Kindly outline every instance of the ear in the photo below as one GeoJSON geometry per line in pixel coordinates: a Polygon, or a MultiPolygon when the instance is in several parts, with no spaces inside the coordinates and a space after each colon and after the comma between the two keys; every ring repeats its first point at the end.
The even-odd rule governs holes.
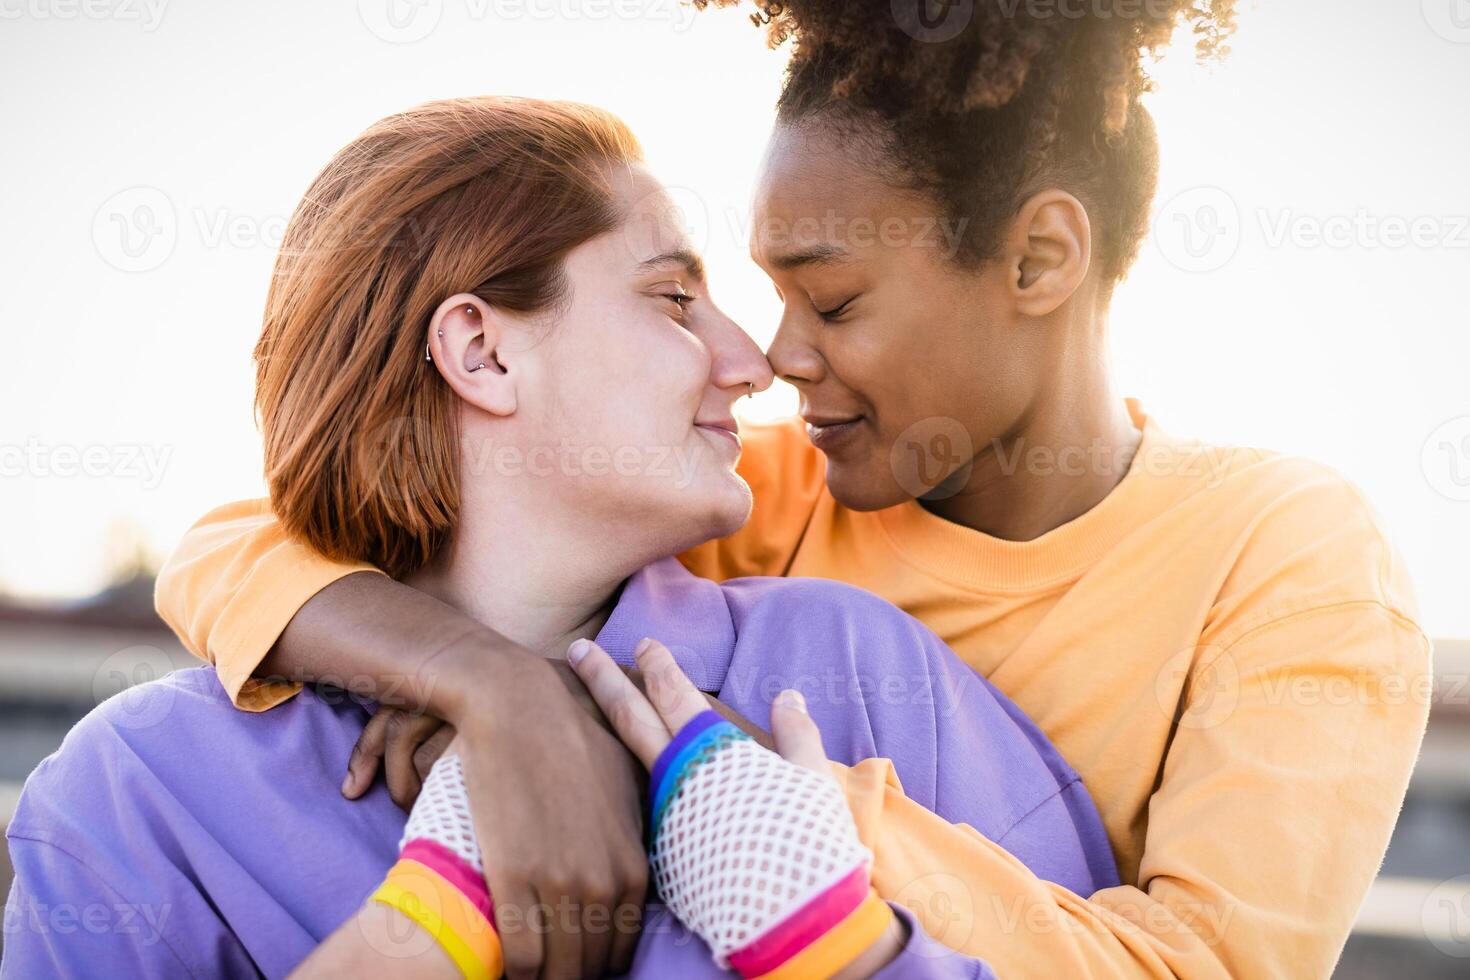
{"type": "Polygon", "coordinates": [[[459,293],[443,301],[431,317],[427,339],[427,350],[434,367],[461,399],[493,415],[510,416],[517,408],[517,377],[500,357],[509,321],[477,296],[469,293],[459,293]]]}
{"type": "Polygon", "coordinates": [[[1063,305],[1082,285],[1090,268],[1092,238],[1089,217],[1085,208],[1077,198],[1061,190],[1047,190],[1033,196],[1023,205],[1013,225],[1008,248],[1012,295],[1020,313],[1035,317],[1050,315],[1063,305]]]}

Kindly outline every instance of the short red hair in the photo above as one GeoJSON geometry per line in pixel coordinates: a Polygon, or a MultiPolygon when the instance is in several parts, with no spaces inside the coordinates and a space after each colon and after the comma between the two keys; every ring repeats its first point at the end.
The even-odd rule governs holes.
{"type": "Polygon", "coordinates": [[[275,511],[285,527],[331,559],[368,561],[398,578],[421,566],[443,545],[457,519],[460,499],[456,399],[424,356],[427,322],[442,301],[458,292],[472,292],[491,306],[522,313],[544,311],[565,294],[562,262],[569,250],[619,225],[621,217],[608,176],[611,167],[641,161],[639,144],[623,122],[603,110],[574,103],[487,97],[434,102],[382,120],[341,150],[314,181],[288,224],[274,273],[258,346],[256,406],[264,438],[266,476],[275,511]]]}

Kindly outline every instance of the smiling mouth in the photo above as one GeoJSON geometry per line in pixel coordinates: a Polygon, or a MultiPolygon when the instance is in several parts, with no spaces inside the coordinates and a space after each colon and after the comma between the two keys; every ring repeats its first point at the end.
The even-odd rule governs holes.
{"type": "Polygon", "coordinates": [[[733,425],[702,423],[696,423],[694,427],[731,441],[738,450],[742,447],[742,443],[738,431],[733,425]]]}
{"type": "Polygon", "coordinates": [[[863,419],[862,415],[846,419],[825,418],[817,419],[807,419],[807,434],[813,445],[824,451],[831,451],[847,441],[856,434],[863,419]]]}

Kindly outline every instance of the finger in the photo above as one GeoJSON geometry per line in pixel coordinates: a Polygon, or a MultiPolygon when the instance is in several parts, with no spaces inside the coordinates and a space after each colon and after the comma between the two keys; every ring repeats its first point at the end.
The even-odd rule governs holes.
{"type": "Polygon", "coordinates": [[[658,756],[671,740],[671,732],[651,703],[604,650],[592,641],[584,640],[572,644],[568,651],[568,661],[586,686],[619,737],[647,768],[651,768],[658,756]]]}
{"type": "Polygon", "coordinates": [[[526,883],[497,881],[493,869],[487,869],[492,899],[495,905],[497,931],[501,944],[506,980],[534,980],[540,975],[544,961],[543,934],[534,918],[535,893],[526,883]]]}
{"type": "Polygon", "coordinates": [[[390,797],[404,810],[410,809],[422,787],[422,780],[414,765],[413,756],[420,745],[444,724],[441,720],[431,715],[397,712],[389,722],[384,752],[384,763],[390,797]]]}
{"type": "Polygon", "coordinates": [[[376,775],[383,753],[390,717],[397,709],[380,708],[367,722],[352,751],[348,763],[348,770],[341,789],[343,795],[350,799],[357,799],[370,787],[376,775]]]}
{"type": "Polygon", "coordinates": [[[589,904],[583,909],[578,926],[581,932],[581,957],[577,977],[602,977],[608,973],[612,939],[611,926],[612,903],[606,900],[589,904]]]}
{"type": "Polygon", "coordinates": [[[413,755],[413,766],[421,780],[426,779],[434,764],[446,751],[457,735],[457,729],[452,725],[445,723],[426,740],[418,746],[413,755]]]}
{"type": "Polygon", "coordinates": [[[532,924],[543,931],[544,962],[541,976],[547,980],[575,980],[582,975],[583,936],[579,916],[571,915],[567,905],[572,897],[562,893],[542,892],[541,897],[542,906],[532,924]]]}
{"type": "Polygon", "coordinates": [[[644,639],[635,654],[650,700],[670,732],[677,732],[694,717],[708,709],[708,703],[705,697],[685,675],[667,648],[656,640],[644,639]]]}
{"type": "Polygon", "coordinates": [[[635,894],[626,894],[613,911],[611,930],[612,937],[609,970],[615,974],[626,974],[631,968],[641,932],[641,919],[646,897],[646,887],[635,894]]]}
{"type": "Polygon", "coordinates": [[[776,749],[784,759],[831,778],[835,778],[823,747],[819,730],[807,711],[804,697],[796,689],[787,689],[780,692],[772,705],[771,720],[776,749]]]}

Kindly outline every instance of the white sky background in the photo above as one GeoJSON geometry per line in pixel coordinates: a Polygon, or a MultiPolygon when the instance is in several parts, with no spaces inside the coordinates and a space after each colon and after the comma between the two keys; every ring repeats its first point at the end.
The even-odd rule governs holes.
{"type": "MultiPolygon", "coordinates": [[[[0,587],[35,596],[87,593],[104,579],[106,543],[132,526],[161,554],[211,505],[263,493],[250,361],[276,242],[305,185],[335,151],[376,118],[432,98],[490,93],[581,99],[614,109],[638,132],[653,163],[704,227],[716,298],[763,344],[771,338],[779,309],[770,286],[746,255],[744,236],[751,182],[769,125],[786,53],[769,53],[742,11],[694,15],[671,0],[348,0],[235,4],[183,0],[0,0],[0,574],[0,587]],[[408,19],[397,35],[383,13],[393,1],[408,19]]],[[[1160,227],[1115,303],[1114,348],[1121,384],[1174,432],[1310,455],[1339,469],[1365,489],[1410,563],[1432,634],[1470,636],[1466,557],[1470,550],[1470,209],[1470,1],[1452,0],[1264,0],[1244,12],[1232,59],[1213,72],[1196,68],[1182,47],[1157,71],[1161,90],[1151,98],[1164,148],[1160,227]]],[[[749,414],[775,416],[796,404],[785,386],[760,397],[749,414]]]]}

